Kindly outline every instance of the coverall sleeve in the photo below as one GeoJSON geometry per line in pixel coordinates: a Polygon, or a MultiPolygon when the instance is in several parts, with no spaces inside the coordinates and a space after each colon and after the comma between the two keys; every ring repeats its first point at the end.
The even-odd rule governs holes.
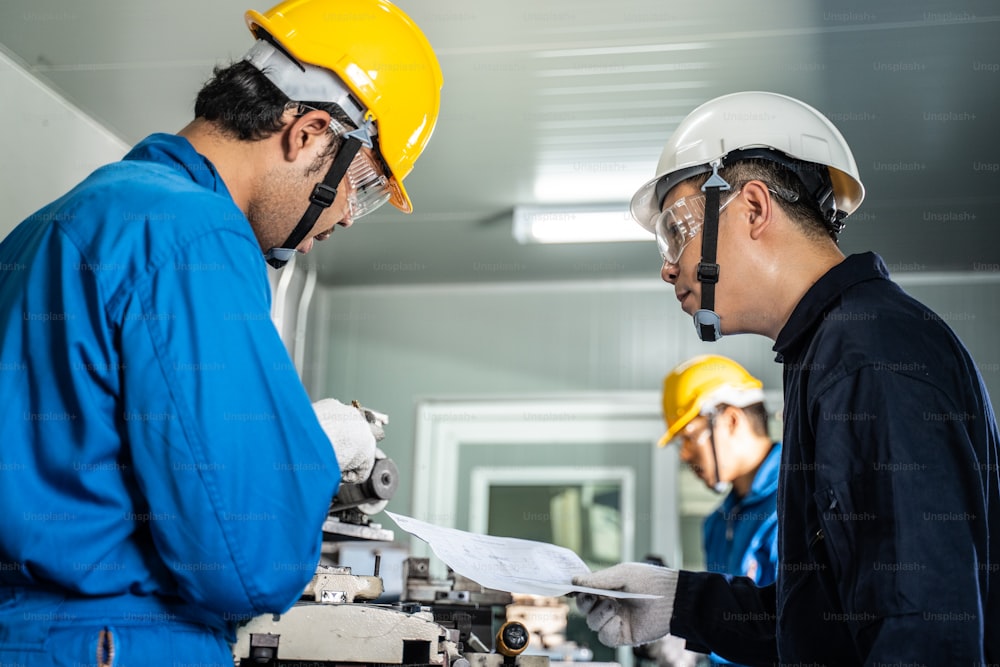
{"type": "Polygon", "coordinates": [[[191,241],[175,256],[151,259],[158,263],[126,298],[121,317],[124,412],[121,417],[141,501],[147,504],[155,553],[176,580],[180,598],[232,620],[265,612],[282,612],[296,600],[314,572],[320,556],[321,527],[340,479],[338,463],[269,314],[270,294],[258,247],[246,237],[230,231],[213,231],[191,241]]]}
{"type": "Polygon", "coordinates": [[[816,426],[817,486],[815,500],[843,613],[865,664],[983,664],[982,602],[973,527],[986,521],[985,495],[968,429],[975,416],[962,410],[930,380],[869,366],[839,381],[821,395],[811,417],[816,426]]]}
{"type": "Polygon", "coordinates": [[[770,666],[778,662],[776,634],[776,605],[775,586],[757,587],[751,578],[706,572],[693,572],[681,570],[679,574],[670,629],[670,634],[688,639],[687,649],[705,653],[711,652],[730,661],[750,665],[770,666]]]}

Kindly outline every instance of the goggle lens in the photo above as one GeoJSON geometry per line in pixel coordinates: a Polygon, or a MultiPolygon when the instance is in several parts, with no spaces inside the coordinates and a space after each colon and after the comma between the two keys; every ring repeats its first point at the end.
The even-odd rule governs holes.
{"type": "Polygon", "coordinates": [[[348,198],[350,209],[350,216],[354,221],[374,211],[384,204],[389,200],[391,193],[389,181],[377,164],[375,156],[363,149],[356,155],[349,168],[346,177],[350,185],[348,198]]]}
{"type": "MultiPolygon", "coordinates": [[[[662,258],[666,263],[677,264],[685,248],[701,229],[704,219],[706,198],[704,193],[680,198],[656,217],[653,225],[658,248],[662,258]]],[[[720,213],[732,202],[739,193],[736,189],[720,206],[720,213]]]]}

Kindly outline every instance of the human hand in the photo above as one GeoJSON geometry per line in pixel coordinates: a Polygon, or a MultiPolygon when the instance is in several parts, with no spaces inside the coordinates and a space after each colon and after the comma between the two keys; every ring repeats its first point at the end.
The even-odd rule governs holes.
{"type": "Polygon", "coordinates": [[[638,645],[657,640],[669,633],[678,574],[676,570],[643,563],[622,563],[601,571],[572,578],[574,585],[601,589],[650,594],[661,596],[656,598],[611,598],[589,593],[578,593],[575,598],[578,609],[586,616],[588,627],[598,633],[599,640],[607,646],[638,645]]]}
{"type": "Polygon", "coordinates": [[[356,405],[346,405],[335,399],[327,398],[312,404],[317,417],[333,448],[341,470],[341,483],[360,483],[368,478],[374,465],[376,454],[376,443],[384,437],[384,424],[388,422],[387,416],[356,405]]]}

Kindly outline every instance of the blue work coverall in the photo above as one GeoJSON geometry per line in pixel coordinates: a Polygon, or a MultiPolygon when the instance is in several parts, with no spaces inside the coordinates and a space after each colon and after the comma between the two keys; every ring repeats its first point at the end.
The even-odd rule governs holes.
{"type": "Polygon", "coordinates": [[[270,290],[261,250],[248,223],[212,164],[180,136],[159,134],[142,141],[123,160],[97,170],[73,190],[25,220],[0,245],[0,509],[0,665],[85,665],[113,657],[116,665],[233,665],[229,645],[237,622],[265,612],[282,612],[297,599],[319,562],[322,524],[341,476],[336,459],[269,315],[270,290]]]}
{"type": "Polygon", "coordinates": [[[784,366],[785,427],[779,487],[779,568],[777,584],[759,589],[749,578],[681,571],[670,632],[687,639],[689,649],[707,648],[731,660],[757,665],[979,665],[1000,663],[1000,450],[996,420],[984,383],[967,350],[943,320],[891,282],[881,257],[868,253],[850,256],[826,273],[804,294],[773,346],[784,366]]]}
{"type": "MultiPolygon", "coordinates": [[[[766,586],[776,580],[778,564],[778,546],[777,492],[782,446],[776,442],[757,470],[748,493],[741,498],[734,490],[730,492],[719,507],[704,520],[703,539],[707,571],[749,577],[759,586],[766,586]]],[[[713,664],[733,664],[712,655],[713,664]]]]}

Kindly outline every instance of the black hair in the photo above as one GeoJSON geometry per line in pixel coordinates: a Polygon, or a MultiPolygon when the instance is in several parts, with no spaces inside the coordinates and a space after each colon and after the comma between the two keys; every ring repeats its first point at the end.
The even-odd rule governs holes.
{"type": "MultiPolygon", "coordinates": [[[[195,117],[214,122],[225,135],[244,141],[258,141],[269,137],[281,130],[285,123],[284,116],[287,110],[294,109],[299,115],[310,109],[326,111],[335,120],[345,126],[353,126],[338,105],[321,102],[292,101],[249,61],[242,60],[225,67],[215,67],[211,78],[198,93],[194,109],[195,117]]],[[[331,142],[331,149],[323,155],[334,153],[340,142],[331,142]]]]}
{"type": "Polygon", "coordinates": [[[756,436],[768,436],[768,413],[763,402],[761,402],[742,408],[756,436]]]}
{"type": "MultiPolygon", "coordinates": [[[[769,415],[763,402],[759,402],[754,404],[741,408],[749,423],[754,435],[761,436],[769,436],[768,425],[769,415]]],[[[719,404],[715,410],[715,414],[721,414],[728,407],[734,407],[727,404],[719,404]]]]}
{"type": "Polygon", "coordinates": [[[290,102],[289,98],[276,87],[255,67],[247,61],[240,61],[225,67],[215,67],[211,78],[198,93],[194,110],[196,118],[203,118],[216,124],[226,135],[245,141],[256,141],[264,139],[279,131],[284,125],[283,116],[290,102]]]}
{"type": "MultiPolygon", "coordinates": [[[[793,220],[808,237],[817,240],[831,237],[836,243],[839,237],[827,224],[814,197],[809,193],[799,177],[791,170],[776,162],[761,158],[739,160],[718,170],[720,175],[735,189],[752,180],[760,180],[777,191],[776,201],[789,218],[793,220]]],[[[710,176],[711,172],[694,176],[684,181],[700,189],[710,176]]]]}

